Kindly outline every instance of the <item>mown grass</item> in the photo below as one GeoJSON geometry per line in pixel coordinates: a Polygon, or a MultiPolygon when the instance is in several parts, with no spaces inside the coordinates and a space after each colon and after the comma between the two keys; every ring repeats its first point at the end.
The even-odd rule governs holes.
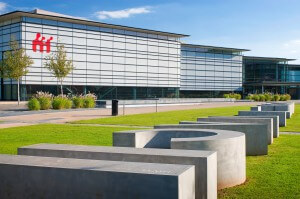
{"type": "Polygon", "coordinates": [[[295,112],[292,116],[292,118],[287,120],[287,124],[286,127],[281,127],[280,130],[282,132],[300,132],[300,104],[296,104],[295,107],[295,112]]]}
{"type": "Polygon", "coordinates": [[[17,147],[40,143],[74,144],[112,146],[112,133],[116,131],[128,130],[134,128],[99,127],[91,126],[75,125],[53,124],[41,124],[43,125],[38,125],[0,129],[0,153],[9,154],[17,154],[17,147]]]}
{"type": "MultiPolygon", "coordinates": [[[[299,186],[300,180],[300,135],[280,135],[280,137],[275,139],[273,144],[269,146],[269,154],[265,156],[257,156],[247,157],[247,181],[242,185],[222,190],[218,192],[218,198],[263,198],[300,198],[300,190],[299,186]]],[[[112,146],[112,132],[132,129],[134,128],[93,126],[81,125],[45,124],[43,125],[37,125],[4,129],[0,129],[0,153],[12,154],[16,154],[18,147],[32,144],[41,143],[81,144],[86,145],[97,145],[112,146]]],[[[150,126],[158,124],[172,124],[177,123],[182,120],[196,120],[197,117],[205,117],[211,115],[235,115],[240,110],[249,110],[249,106],[244,106],[240,107],[230,107],[201,109],[144,114],[123,116],[76,122],[82,124],[101,124],[124,125],[150,126]]],[[[299,117],[300,106],[297,104],[295,113],[292,119],[288,120],[288,126],[280,129],[282,131],[293,131],[300,132],[300,115],[299,117]]]]}
{"type": "Polygon", "coordinates": [[[299,185],[300,181],[300,135],[281,135],[279,138],[275,139],[273,144],[269,146],[269,154],[266,156],[247,156],[247,180],[245,184],[238,186],[222,190],[218,192],[219,198],[249,198],[254,199],[277,198],[300,198],[300,189],[299,185]]]}
{"type": "Polygon", "coordinates": [[[228,116],[237,114],[239,110],[249,110],[249,106],[231,106],[233,107],[210,108],[199,109],[187,110],[173,111],[153,113],[130,115],[112,117],[87,120],[76,121],[72,123],[83,124],[98,124],[123,125],[146,126],[152,126],[160,124],[178,124],[179,121],[187,120],[192,121],[196,121],[197,117],[218,116],[228,116]]]}

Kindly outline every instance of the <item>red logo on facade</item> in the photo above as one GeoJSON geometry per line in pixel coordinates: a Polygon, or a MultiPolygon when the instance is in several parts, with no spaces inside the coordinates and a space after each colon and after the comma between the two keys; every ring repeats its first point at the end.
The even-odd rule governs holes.
{"type": "Polygon", "coordinates": [[[44,51],[44,46],[46,46],[46,52],[49,53],[50,53],[51,47],[51,40],[53,40],[53,37],[52,36],[44,42],[45,38],[46,37],[41,37],[41,33],[36,33],[36,37],[32,42],[32,50],[35,52],[37,52],[37,46],[39,46],[39,49],[42,54],[44,51]]]}

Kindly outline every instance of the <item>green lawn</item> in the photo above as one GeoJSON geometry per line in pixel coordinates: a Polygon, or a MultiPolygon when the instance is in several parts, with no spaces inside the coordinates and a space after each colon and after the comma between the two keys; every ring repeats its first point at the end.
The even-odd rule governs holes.
{"type": "Polygon", "coordinates": [[[285,132],[300,132],[300,104],[296,104],[295,107],[295,112],[292,116],[292,118],[287,120],[287,125],[286,127],[282,127],[281,126],[280,131],[285,132]]]}
{"type": "Polygon", "coordinates": [[[178,124],[178,122],[183,120],[190,121],[196,121],[197,117],[218,116],[228,116],[237,114],[239,110],[249,110],[251,106],[233,106],[231,107],[211,108],[199,109],[187,110],[173,111],[153,113],[129,115],[113,117],[103,118],[88,120],[83,120],[74,122],[72,123],[85,124],[120,124],[125,125],[146,126],[151,126],[161,124],[178,124]]]}
{"type": "Polygon", "coordinates": [[[0,153],[11,154],[17,154],[17,147],[24,146],[39,143],[46,143],[69,144],[96,145],[112,146],[112,133],[116,131],[128,130],[134,128],[99,127],[91,126],[55,124],[44,124],[42,125],[37,125],[21,127],[17,127],[4,129],[0,129],[0,153]]]}
{"type": "Polygon", "coordinates": [[[300,135],[280,135],[280,137],[274,140],[273,144],[269,146],[269,154],[266,156],[257,156],[247,157],[247,180],[245,184],[231,188],[225,189],[218,192],[219,198],[250,198],[256,199],[260,198],[263,199],[268,198],[272,199],[283,198],[300,198],[300,135]]]}
{"type": "MultiPolygon", "coordinates": [[[[38,143],[56,143],[73,144],[96,145],[101,145],[112,146],[112,132],[132,129],[134,128],[116,127],[88,126],[83,124],[112,124],[146,126],[150,126],[158,124],[172,124],[177,123],[182,120],[191,120],[195,121],[197,117],[205,117],[211,115],[234,115],[240,110],[249,110],[249,106],[243,106],[241,107],[230,107],[201,109],[165,112],[114,117],[76,122],[84,125],[62,124],[51,124],[37,125],[4,129],[0,129],[0,153],[12,154],[16,154],[18,147],[38,143]]],[[[219,198],[300,198],[300,190],[299,186],[300,180],[300,135],[280,135],[280,137],[275,139],[273,144],[269,146],[269,155],[265,156],[259,156],[247,157],[247,180],[245,184],[219,191],[219,198]]],[[[288,122],[288,126],[279,130],[283,131],[293,131],[300,132],[300,105],[296,105],[296,112],[288,122]]]]}

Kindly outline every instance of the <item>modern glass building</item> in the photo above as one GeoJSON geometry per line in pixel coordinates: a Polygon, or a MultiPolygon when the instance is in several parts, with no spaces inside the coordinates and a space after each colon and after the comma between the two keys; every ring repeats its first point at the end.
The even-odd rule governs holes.
{"type": "Polygon", "coordinates": [[[234,92],[242,92],[242,52],[249,51],[245,49],[227,48],[221,47],[187,44],[181,44],[181,67],[180,90],[181,97],[222,97],[223,93],[234,92]]]}
{"type": "Polygon", "coordinates": [[[261,93],[265,92],[278,93],[289,93],[293,99],[300,99],[300,65],[292,65],[288,64],[288,61],[293,61],[293,59],[279,58],[261,57],[257,57],[243,56],[243,80],[244,94],[253,93],[261,93]]]}
{"type": "MultiPolygon", "coordinates": [[[[99,99],[136,99],[159,98],[198,97],[219,97],[228,92],[250,93],[266,91],[275,92],[290,92],[294,98],[300,98],[299,87],[300,67],[296,65],[288,65],[288,59],[272,58],[244,57],[242,53],[249,50],[242,49],[189,44],[182,43],[180,39],[189,35],[173,33],[109,24],[81,19],[37,9],[31,12],[15,11],[0,16],[0,59],[2,59],[4,51],[10,50],[9,41],[13,38],[17,40],[19,44],[33,60],[34,64],[29,67],[29,73],[21,79],[21,99],[26,100],[38,91],[46,91],[56,94],[60,93],[57,80],[45,67],[45,57],[56,51],[57,44],[64,44],[68,58],[73,61],[74,69],[64,80],[64,93],[79,94],[91,92],[97,94],[99,99]]],[[[1,100],[17,100],[17,84],[13,80],[1,78],[0,91],[1,100]]]]}
{"type": "MultiPolygon", "coordinates": [[[[1,53],[9,49],[9,42],[12,36],[19,41],[21,46],[26,49],[26,53],[34,59],[34,64],[29,68],[29,72],[21,81],[21,87],[22,99],[26,99],[38,91],[43,90],[57,94],[57,80],[44,66],[46,56],[55,51],[58,42],[64,45],[67,52],[68,58],[72,60],[75,68],[71,74],[64,81],[64,88],[67,93],[79,93],[92,92],[98,94],[99,99],[110,99],[114,98],[123,99],[135,99],[159,97],[178,97],[180,84],[180,38],[187,35],[148,30],[108,24],[72,18],[67,16],[40,10],[36,10],[33,12],[23,12],[17,11],[0,16],[0,31],[1,53]]],[[[9,100],[16,99],[16,86],[15,82],[6,79],[1,81],[1,96],[3,100],[9,100]]]]}

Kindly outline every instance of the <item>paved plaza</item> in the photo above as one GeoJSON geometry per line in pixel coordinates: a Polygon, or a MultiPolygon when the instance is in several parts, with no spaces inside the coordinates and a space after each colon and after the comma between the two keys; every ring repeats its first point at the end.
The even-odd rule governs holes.
{"type": "MultiPolygon", "coordinates": [[[[58,110],[34,111],[28,111],[26,108],[26,103],[24,102],[18,107],[15,102],[0,102],[0,128],[6,128],[18,126],[24,126],[36,124],[49,123],[63,123],[70,122],[78,120],[83,120],[99,118],[106,117],[111,117],[111,108],[80,109],[58,110]]],[[[210,103],[184,104],[166,104],[162,104],[158,105],[157,110],[159,112],[169,111],[176,110],[183,110],[205,108],[223,107],[234,106],[257,105],[261,102],[212,102],[210,103]]],[[[156,106],[136,107],[125,107],[125,112],[122,104],[119,108],[119,115],[127,115],[143,113],[151,113],[156,112],[156,106]]]]}

